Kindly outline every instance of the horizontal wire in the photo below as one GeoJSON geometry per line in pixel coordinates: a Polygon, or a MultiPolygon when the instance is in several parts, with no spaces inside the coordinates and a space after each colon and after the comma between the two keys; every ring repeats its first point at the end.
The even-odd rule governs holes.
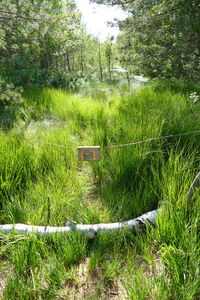
{"type": "MultiPolygon", "coordinates": [[[[195,134],[200,134],[200,131],[195,131],[191,132],[188,132],[172,135],[163,136],[150,138],[143,140],[129,143],[125,144],[112,145],[108,146],[104,146],[103,148],[111,149],[113,148],[128,147],[126,146],[136,145],[148,142],[150,142],[155,140],[159,140],[169,138],[178,137],[195,134]]],[[[41,144],[52,146],[67,149],[77,149],[77,147],[71,147],[58,144],[56,144],[45,142],[27,138],[11,136],[6,135],[1,132],[1,135],[5,136],[6,138],[17,139],[28,141],[32,143],[36,143],[41,144]]]]}
{"type": "Polygon", "coordinates": [[[164,139],[168,138],[177,137],[188,135],[195,134],[200,134],[200,131],[194,131],[192,132],[188,132],[179,134],[171,135],[156,137],[151,138],[135,142],[133,142],[125,144],[120,144],[116,145],[106,146],[103,148],[115,148],[124,147],[132,145],[143,144],[141,143],[150,142],[156,140],[164,139]]]}

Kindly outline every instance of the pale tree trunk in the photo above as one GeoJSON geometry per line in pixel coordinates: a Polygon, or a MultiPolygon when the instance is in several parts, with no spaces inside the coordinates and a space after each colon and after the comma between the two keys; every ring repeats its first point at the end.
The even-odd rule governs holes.
{"type": "Polygon", "coordinates": [[[66,52],[66,60],[69,73],[70,71],[71,73],[71,68],[69,54],[67,50],[66,52]]]}
{"type": "Polygon", "coordinates": [[[81,55],[81,63],[80,61],[81,69],[81,77],[83,77],[84,71],[84,60],[83,49],[83,45],[81,45],[81,53],[80,51],[81,55]]]}
{"type": "Polygon", "coordinates": [[[100,81],[104,80],[103,79],[103,73],[102,62],[101,49],[101,45],[99,41],[99,63],[100,77],[100,81]]]}
{"type": "Polygon", "coordinates": [[[14,224],[0,225],[0,233],[7,233],[16,232],[24,234],[36,233],[40,235],[49,235],[57,233],[61,233],[80,232],[85,233],[89,238],[93,238],[99,232],[113,232],[121,230],[136,230],[142,228],[148,224],[152,224],[155,225],[155,221],[159,210],[154,210],[143,215],[139,217],[125,222],[109,223],[108,224],[104,223],[91,225],[76,224],[72,222],[67,222],[65,227],[40,226],[27,225],[23,224],[14,224]]]}
{"type": "Polygon", "coordinates": [[[110,83],[112,79],[111,68],[111,61],[109,58],[108,62],[108,66],[109,78],[110,83]]]}

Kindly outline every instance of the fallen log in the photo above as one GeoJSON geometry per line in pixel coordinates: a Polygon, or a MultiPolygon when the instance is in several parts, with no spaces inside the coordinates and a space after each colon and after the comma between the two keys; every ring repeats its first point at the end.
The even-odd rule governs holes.
{"type": "Polygon", "coordinates": [[[117,231],[127,229],[133,230],[143,227],[149,223],[150,224],[155,225],[155,221],[158,214],[159,209],[152,211],[134,219],[122,222],[110,223],[93,224],[93,225],[76,224],[70,221],[65,224],[67,225],[63,227],[41,226],[37,226],[22,224],[10,224],[0,225],[0,233],[8,233],[15,232],[25,234],[35,233],[39,235],[51,235],[57,233],[69,233],[73,231],[82,232],[86,234],[89,238],[93,238],[98,232],[102,232],[117,231]]]}

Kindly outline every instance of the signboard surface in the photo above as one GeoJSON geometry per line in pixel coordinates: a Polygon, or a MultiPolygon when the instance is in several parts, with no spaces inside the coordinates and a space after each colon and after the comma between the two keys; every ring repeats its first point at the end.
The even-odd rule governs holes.
{"type": "Polygon", "coordinates": [[[100,161],[100,146],[80,146],[82,147],[78,147],[78,159],[81,161],[100,161]]]}

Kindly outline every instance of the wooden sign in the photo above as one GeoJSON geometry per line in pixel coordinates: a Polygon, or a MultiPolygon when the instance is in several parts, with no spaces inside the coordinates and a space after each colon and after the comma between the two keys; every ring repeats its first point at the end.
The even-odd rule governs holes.
{"type": "Polygon", "coordinates": [[[78,147],[78,159],[81,161],[100,161],[100,146],[82,146],[78,147]]]}

